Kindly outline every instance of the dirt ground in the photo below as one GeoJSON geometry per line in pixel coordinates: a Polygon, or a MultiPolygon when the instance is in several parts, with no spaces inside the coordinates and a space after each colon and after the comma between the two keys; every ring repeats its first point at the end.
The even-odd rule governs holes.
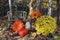
{"type": "MultiPolygon", "coordinates": [[[[30,35],[34,32],[32,32],[32,33],[27,35],[23,37],[21,37],[17,34],[14,33],[11,29],[12,28],[8,29],[8,22],[7,18],[3,18],[5,19],[0,19],[0,40],[55,40],[54,37],[46,37],[39,35],[38,35],[34,37],[30,35]]],[[[58,26],[57,31],[55,35],[59,35],[57,36],[60,37],[60,26],[59,28],[58,26]]],[[[58,40],[60,40],[59,38],[58,40]]]]}

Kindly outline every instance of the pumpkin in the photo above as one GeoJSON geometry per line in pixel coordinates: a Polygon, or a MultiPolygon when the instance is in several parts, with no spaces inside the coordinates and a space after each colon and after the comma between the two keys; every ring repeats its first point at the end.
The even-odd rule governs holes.
{"type": "Polygon", "coordinates": [[[30,29],[31,24],[29,24],[31,23],[27,21],[25,25],[26,27],[26,29],[30,29]]]}
{"type": "Polygon", "coordinates": [[[17,32],[23,29],[24,27],[25,29],[25,27],[24,23],[20,20],[16,20],[12,25],[12,30],[15,32],[17,32]]]}
{"type": "Polygon", "coordinates": [[[28,34],[28,30],[25,28],[24,28],[18,32],[19,37],[20,36],[24,36],[28,34]]]}
{"type": "Polygon", "coordinates": [[[41,16],[41,14],[38,10],[34,10],[31,14],[30,16],[32,19],[37,18],[41,16]]]}

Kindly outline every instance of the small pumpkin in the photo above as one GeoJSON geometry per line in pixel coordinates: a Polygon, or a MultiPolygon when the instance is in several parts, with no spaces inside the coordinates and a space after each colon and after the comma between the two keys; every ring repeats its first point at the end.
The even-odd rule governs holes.
{"type": "Polygon", "coordinates": [[[38,10],[34,10],[31,14],[30,17],[33,19],[37,18],[41,16],[41,14],[38,10]]]}
{"type": "Polygon", "coordinates": [[[27,21],[25,25],[26,27],[26,29],[30,29],[31,24],[29,24],[31,23],[27,21]]]}
{"type": "Polygon", "coordinates": [[[24,23],[20,20],[16,20],[12,25],[12,30],[15,32],[17,32],[23,29],[24,27],[25,29],[25,27],[24,23]]]}

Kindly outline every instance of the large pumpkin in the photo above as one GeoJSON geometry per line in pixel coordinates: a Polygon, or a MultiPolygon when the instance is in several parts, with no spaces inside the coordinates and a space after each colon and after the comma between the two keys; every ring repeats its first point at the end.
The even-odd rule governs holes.
{"type": "Polygon", "coordinates": [[[30,16],[32,19],[37,18],[41,16],[41,14],[38,10],[34,10],[31,14],[30,16]]]}
{"type": "Polygon", "coordinates": [[[16,20],[12,25],[12,30],[15,32],[17,32],[21,30],[25,27],[24,23],[20,20],[16,20]]]}

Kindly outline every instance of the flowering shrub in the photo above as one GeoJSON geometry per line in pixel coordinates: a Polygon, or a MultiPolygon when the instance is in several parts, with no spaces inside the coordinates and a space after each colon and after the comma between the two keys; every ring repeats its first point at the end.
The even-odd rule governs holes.
{"type": "Polygon", "coordinates": [[[53,33],[57,26],[56,25],[56,20],[50,16],[46,15],[43,16],[42,15],[39,19],[38,17],[35,23],[35,27],[36,25],[35,29],[38,31],[36,32],[45,36],[49,35],[49,33],[53,33]]]}

